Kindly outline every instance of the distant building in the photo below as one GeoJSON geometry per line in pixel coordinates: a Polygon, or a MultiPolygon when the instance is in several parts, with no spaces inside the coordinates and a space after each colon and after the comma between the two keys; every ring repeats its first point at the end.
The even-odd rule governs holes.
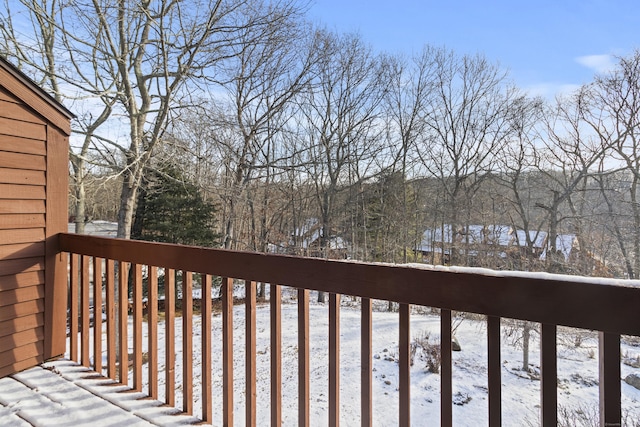
{"type": "Polygon", "coordinates": [[[292,234],[289,242],[269,245],[270,250],[277,253],[285,253],[294,255],[298,255],[334,259],[348,259],[349,247],[345,239],[339,236],[328,236],[325,250],[321,246],[321,242],[323,230],[322,226],[317,218],[308,218],[302,226],[297,228],[292,234]]]}
{"type": "Polygon", "coordinates": [[[561,234],[556,237],[556,252],[552,257],[550,251],[552,246],[547,232],[534,230],[529,231],[529,240],[525,231],[506,225],[478,225],[460,226],[454,232],[450,224],[444,224],[440,227],[425,230],[420,245],[417,249],[418,254],[422,256],[422,261],[426,263],[448,265],[451,260],[451,251],[455,250],[457,256],[464,258],[464,263],[471,266],[484,266],[494,268],[510,268],[514,267],[524,268],[521,261],[536,262],[552,262],[567,263],[576,257],[579,247],[576,236],[572,234],[561,234]]]}

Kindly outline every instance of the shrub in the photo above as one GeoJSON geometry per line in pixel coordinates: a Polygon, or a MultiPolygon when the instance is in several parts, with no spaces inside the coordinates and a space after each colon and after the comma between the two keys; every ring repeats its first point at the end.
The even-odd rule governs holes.
{"type": "Polygon", "coordinates": [[[441,346],[439,340],[432,339],[429,332],[425,332],[423,331],[415,337],[411,345],[411,364],[413,365],[415,356],[418,356],[421,360],[425,362],[427,371],[431,373],[439,373],[441,361],[441,346]]]}

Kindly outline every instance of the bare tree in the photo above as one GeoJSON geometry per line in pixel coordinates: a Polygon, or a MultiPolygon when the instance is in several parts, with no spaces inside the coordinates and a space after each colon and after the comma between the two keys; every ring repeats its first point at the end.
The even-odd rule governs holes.
{"type": "Polygon", "coordinates": [[[390,58],[388,62],[388,82],[385,100],[385,109],[390,128],[388,134],[391,140],[388,144],[394,159],[392,168],[401,172],[401,185],[400,194],[401,202],[400,233],[402,249],[402,262],[406,263],[408,259],[409,232],[414,228],[409,223],[407,178],[409,170],[415,159],[408,157],[415,153],[415,145],[427,128],[425,117],[427,113],[427,105],[433,89],[435,79],[434,52],[433,48],[425,47],[422,52],[408,60],[398,57],[390,58]]]}
{"type": "MultiPolygon", "coordinates": [[[[274,16],[281,10],[276,7],[263,5],[259,0],[249,0],[237,2],[218,0],[199,0],[186,3],[167,0],[132,3],[125,0],[97,0],[89,3],[69,2],[59,3],[54,0],[51,4],[57,6],[47,9],[38,6],[39,2],[25,1],[36,22],[44,22],[58,32],[61,41],[56,52],[72,62],[72,68],[64,74],[64,67],[49,67],[44,70],[59,77],[64,75],[66,85],[91,94],[106,115],[120,119],[103,123],[99,127],[118,134],[109,139],[110,148],[119,152],[111,166],[122,176],[118,236],[129,238],[137,192],[146,168],[155,149],[162,143],[164,135],[176,109],[192,104],[191,83],[215,72],[218,65],[232,55],[239,35],[248,28],[264,28],[270,26],[274,16]]],[[[287,2],[278,4],[285,9],[290,7],[287,2]]],[[[93,131],[92,126],[87,126],[86,131],[93,131]]]]}
{"type": "Polygon", "coordinates": [[[584,118],[602,145],[613,148],[615,154],[602,161],[600,167],[601,173],[596,177],[607,207],[606,226],[616,238],[627,275],[631,280],[640,276],[640,202],[638,194],[640,182],[640,51],[636,50],[631,56],[619,59],[616,68],[610,72],[596,77],[590,88],[591,113],[584,118]],[[613,173],[618,168],[623,169],[623,173],[613,173]]]}
{"type": "Polygon", "coordinates": [[[493,158],[506,142],[506,138],[510,131],[508,119],[508,113],[512,100],[521,95],[507,87],[505,74],[481,56],[458,56],[442,48],[431,52],[435,78],[433,91],[426,108],[425,121],[428,130],[417,147],[419,157],[428,173],[438,179],[445,193],[448,209],[445,216],[452,229],[453,236],[450,251],[451,263],[457,263],[456,233],[459,223],[465,219],[460,215],[471,215],[470,203],[480,184],[493,171],[493,158]]]}
{"type": "Polygon", "coordinates": [[[539,184],[536,179],[534,158],[538,143],[539,128],[543,123],[544,105],[540,99],[521,98],[518,102],[513,103],[510,110],[511,135],[496,160],[497,170],[496,179],[503,196],[511,208],[508,210],[509,224],[512,228],[515,249],[509,253],[510,263],[509,267],[524,270],[531,270],[537,268],[533,265],[539,256],[535,246],[541,237],[542,221],[536,213],[535,204],[538,199],[538,190],[539,184]]]}
{"type": "MultiPolygon", "coordinates": [[[[509,140],[502,151],[502,155],[497,157],[499,173],[497,175],[497,180],[501,187],[507,191],[505,198],[512,208],[509,213],[515,248],[510,248],[507,253],[510,260],[507,268],[529,271],[536,269],[536,263],[540,254],[535,247],[540,238],[540,224],[534,217],[534,205],[536,197],[536,187],[532,175],[532,165],[531,160],[536,149],[537,142],[535,129],[540,123],[543,112],[542,100],[522,98],[519,102],[513,104],[511,110],[511,124],[513,131],[509,140]]],[[[529,355],[530,339],[532,331],[536,331],[534,322],[524,321],[514,321],[513,327],[507,328],[507,334],[515,336],[514,340],[522,345],[522,371],[530,372],[529,355]]]]}
{"type": "MultiPolygon", "coordinates": [[[[305,139],[304,164],[303,173],[308,176],[315,188],[315,196],[320,216],[319,220],[320,226],[319,251],[328,258],[329,243],[336,230],[336,220],[338,193],[356,181],[364,179],[376,153],[379,130],[376,126],[382,95],[382,71],[379,61],[359,37],[352,35],[340,36],[325,32],[320,43],[320,56],[316,64],[316,78],[300,98],[300,127],[305,139]]],[[[319,301],[325,297],[319,293],[319,301]]]]}
{"type": "MultiPolygon", "coordinates": [[[[547,268],[556,271],[565,260],[559,259],[557,245],[561,224],[572,218],[574,231],[580,231],[580,214],[576,212],[575,197],[584,197],[590,179],[609,152],[613,142],[598,138],[589,122],[599,115],[594,109],[590,100],[592,95],[590,87],[586,86],[569,96],[558,98],[555,106],[545,114],[546,124],[542,139],[543,144],[533,153],[537,170],[543,177],[540,181],[542,189],[547,193],[546,200],[537,202],[536,206],[544,211],[548,227],[547,268]]],[[[588,251],[583,239],[583,251],[588,251]]]]}
{"type": "MultiPolygon", "coordinates": [[[[246,195],[245,191],[252,180],[260,178],[267,188],[272,182],[276,164],[289,162],[278,140],[294,112],[291,107],[293,99],[308,83],[312,77],[311,69],[317,55],[315,35],[302,20],[298,9],[290,8],[276,13],[269,26],[248,28],[240,35],[232,60],[228,61],[224,74],[227,80],[224,85],[229,96],[229,107],[221,118],[221,125],[233,130],[233,136],[229,140],[216,140],[230,156],[229,163],[231,177],[225,200],[226,210],[224,237],[224,247],[231,248],[236,236],[237,211],[246,195]]],[[[256,232],[252,233],[254,239],[253,250],[266,250],[267,236],[265,204],[269,203],[269,193],[264,191],[260,222],[261,226],[259,244],[255,242],[256,232]]],[[[254,198],[248,197],[247,202],[252,213],[256,212],[254,198]]]]}

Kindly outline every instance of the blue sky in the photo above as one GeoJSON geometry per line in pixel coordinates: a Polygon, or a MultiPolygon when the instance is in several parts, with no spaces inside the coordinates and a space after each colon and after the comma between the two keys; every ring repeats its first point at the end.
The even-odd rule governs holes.
{"type": "Polygon", "coordinates": [[[460,54],[482,53],[489,59],[510,71],[510,75],[517,85],[536,94],[551,96],[590,81],[596,71],[605,69],[612,61],[611,55],[627,55],[640,46],[640,0],[568,0],[544,1],[494,0],[396,0],[392,1],[312,0],[309,16],[314,22],[322,23],[330,30],[358,33],[377,50],[410,53],[421,49],[425,44],[447,47],[460,54]]]}

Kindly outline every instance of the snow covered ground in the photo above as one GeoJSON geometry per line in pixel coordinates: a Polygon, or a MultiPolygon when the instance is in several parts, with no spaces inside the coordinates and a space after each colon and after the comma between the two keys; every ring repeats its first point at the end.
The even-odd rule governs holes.
{"type": "MultiPolygon", "coordinates": [[[[488,417],[486,325],[482,320],[464,320],[457,329],[456,336],[462,347],[462,351],[453,353],[454,426],[486,426],[488,417]]],[[[558,337],[558,398],[561,413],[569,412],[574,425],[580,425],[580,413],[594,417],[598,407],[598,387],[597,334],[587,331],[561,330],[558,337]]],[[[398,365],[396,361],[398,350],[398,313],[375,310],[373,314],[373,388],[374,426],[395,426],[398,422],[398,365]]],[[[502,371],[503,426],[539,425],[540,382],[521,371],[522,350],[504,333],[501,351],[502,371]]],[[[340,365],[340,408],[341,426],[360,426],[360,313],[357,302],[344,296],[341,310],[340,365]]],[[[328,304],[310,303],[310,359],[311,425],[327,426],[328,419],[328,304]]],[[[293,292],[285,289],[283,293],[282,321],[283,425],[297,425],[297,309],[293,292]]],[[[418,352],[411,370],[411,417],[413,425],[440,425],[440,375],[427,372],[425,358],[418,352]]],[[[257,308],[257,372],[258,420],[269,420],[270,384],[269,360],[270,356],[269,304],[257,308]]],[[[245,367],[244,306],[234,306],[234,425],[244,425],[245,404],[244,387],[245,367]]],[[[221,354],[222,321],[219,313],[213,315],[212,337],[214,426],[221,424],[222,393],[221,354]]],[[[416,339],[429,334],[431,342],[439,338],[439,317],[425,309],[411,314],[411,338],[416,339]]],[[[201,413],[200,387],[201,353],[201,316],[195,315],[193,324],[194,415],[201,413]]],[[[628,426],[640,426],[640,391],[622,382],[622,404],[628,426]]],[[[177,318],[175,323],[176,337],[176,407],[182,407],[182,318],[177,318]]],[[[159,366],[160,400],[164,399],[165,369],[164,340],[165,324],[162,320],[159,325],[159,366]]],[[[640,340],[630,343],[623,340],[622,355],[629,360],[640,358],[640,340]]],[[[539,345],[536,334],[532,334],[530,360],[534,371],[539,368],[539,345]]],[[[640,369],[622,364],[622,378],[633,372],[640,373],[640,369]]],[[[145,364],[142,376],[147,377],[147,368],[145,364]]]]}

